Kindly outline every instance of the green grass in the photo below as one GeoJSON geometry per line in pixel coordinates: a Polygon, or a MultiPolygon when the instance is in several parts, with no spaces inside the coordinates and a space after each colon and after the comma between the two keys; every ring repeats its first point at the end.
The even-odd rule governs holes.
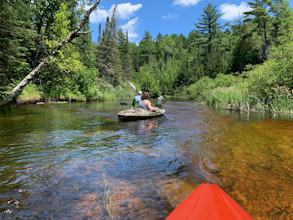
{"type": "Polygon", "coordinates": [[[18,104],[33,103],[41,99],[42,99],[42,93],[38,91],[38,90],[35,84],[28,84],[20,94],[16,96],[16,101],[18,104]]]}
{"type": "Polygon", "coordinates": [[[247,101],[248,97],[247,95],[242,92],[244,91],[239,90],[234,87],[219,87],[215,89],[214,89],[207,95],[206,100],[206,104],[213,105],[219,103],[222,105],[226,105],[231,104],[232,100],[235,102],[243,102],[247,101]]]}
{"type": "Polygon", "coordinates": [[[267,98],[250,95],[244,90],[233,87],[218,87],[218,88],[211,90],[207,96],[205,100],[205,104],[211,105],[220,106],[231,108],[238,108],[240,103],[241,110],[262,111],[280,112],[293,113],[293,102],[291,96],[287,94],[277,93],[273,94],[270,98],[267,98]]]}

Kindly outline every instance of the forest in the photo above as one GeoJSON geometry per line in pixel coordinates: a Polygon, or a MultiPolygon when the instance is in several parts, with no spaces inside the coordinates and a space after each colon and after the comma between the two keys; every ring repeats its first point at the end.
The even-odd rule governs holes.
{"type": "MultiPolygon", "coordinates": [[[[288,1],[280,0],[256,0],[248,3],[252,10],[247,12],[235,22],[231,23],[221,24],[219,20],[223,14],[219,12],[217,6],[209,3],[203,8],[200,19],[187,21],[194,23],[194,29],[189,32],[188,36],[173,34],[171,36],[145,31],[142,40],[137,44],[129,42],[128,33],[124,33],[117,24],[117,4],[112,15],[106,19],[104,28],[100,23],[98,39],[92,39],[91,33],[82,34],[66,45],[62,49],[31,82],[14,100],[19,103],[35,102],[39,100],[72,100],[81,101],[132,98],[134,94],[127,86],[128,81],[133,82],[139,90],[146,91],[155,96],[164,95],[170,98],[185,99],[194,99],[210,105],[219,105],[246,110],[293,112],[293,99],[293,52],[293,13],[288,1]]],[[[54,46],[70,33],[80,21],[85,10],[77,0],[12,0],[3,2],[0,6],[0,100],[5,100],[10,91],[53,50],[54,46]]],[[[90,31],[90,21],[81,30],[90,31]]],[[[84,0],[84,4],[90,4],[84,0]]]]}

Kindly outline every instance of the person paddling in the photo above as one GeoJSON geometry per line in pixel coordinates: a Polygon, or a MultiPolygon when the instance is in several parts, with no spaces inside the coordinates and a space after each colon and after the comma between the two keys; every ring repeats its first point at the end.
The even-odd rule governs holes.
{"type": "Polygon", "coordinates": [[[135,96],[132,104],[134,108],[135,107],[138,107],[138,102],[140,98],[141,100],[142,91],[138,91],[138,95],[135,96]]]}
{"type": "Polygon", "coordinates": [[[155,111],[159,109],[156,107],[154,108],[149,100],[150,98],[149,93],[145,91],[144,93],[143,91],[141,98],[138,103],[138,107],[141,108],[146,109],[144,110],[155,111]]]}

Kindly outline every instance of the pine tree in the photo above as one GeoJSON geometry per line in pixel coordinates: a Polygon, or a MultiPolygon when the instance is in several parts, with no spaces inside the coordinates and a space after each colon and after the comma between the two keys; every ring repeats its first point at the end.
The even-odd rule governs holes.
{"type": "Polygon", "coordinates": [[[272,17],[270,16],[269,11],[270,7],[272,6],[272,2],[269,0],[255,0],[255,2],[248,2],[248,3],[253,10],[243,13],[248,17],[245,21],[245,22],[250,21],[255,25],[254,28],[254,32],[256,32],[262,39],[262,57],[264,61],[267,59],[267,50],[269,43],[269,33],[271,30],[272,17]],[[249,16],[253,16],[253,18],[249,18],[249,16]]]}
{"type": "Polygon", "coordinates": [[[117,5],[116,3],[110,20],[110,17],[107,17],[106,22],[101,41],[97,46],[97,67],[100,73],[100,77],[108,82],[114,86],[120,85],[122,74],[122,69],[117,42],[116,29],[116,21],[117,5]]]}
{"type": "Polygon", "coordinates": [[[208,52],[212,49],[211,48],[210,42],[212,41],[214,35],[214,31],[217,27],[217,29],[221,29],[227,25],[228,23],[224,25],[220,25],[220,23],[218,23],[218,19],[224,14],[219,14],[217,9],[216,8],[217,6],[215,5],[214,7],[211,3],[207,3],[209,4],[203,9],[203,14],[201,14],[201,17],[203,18],[197,19],[201,22],[193,24],[199,29],[199,30],[203,36],[207,38],[208,52]]]}
{"type": "Polygon", "coordinates": [[[288,1],[280,0],[273,0],[273,4],[270,8],[270,12],[272,12],[274,16],[272,19],[272,33],[273,41],[274,41],[276,45],[280,45],[286,42],[292,41],[291,34],[289,33],[293,31],[293,13],[288,1]]]}
{"type": "Polygon", "coordinates": [[[140,54],[141,59],[140,62],[142,66],[144,63],[148,64],[150,63],[150,59],[155,53],[155,44],[153,40],[152,41],[152,36],[151,36],[149,31],[145,31],[144,34],[143,39],[139,42],[140,54]]]}
{"type": "Polygon", "coordinates": [[[36,35],[35,31],[32,30],[33,22],[32,24],[31,19],[33,12],[33,7],[30,0],[16,0],[14,1],[2,1],[0,5],[0,75],[0,99],[5,98],[5,92],[8,90],[20,80],[24,77],[24,74],[28,71],[29,67],[27,62],[29,51],[34,49],[34,39],[36,35]]]}
{"type": "Polygon", "coordinates": [[[102,42],[101,41],[102,36],[101,35],[101,21],[99,24],[98,40],[98,43],[102,42]]]}
{"type": "Polygon", "coordinates": [[[118,32],[118,48],[120,56],[120,59],[122,63],[122,69],[123,71],[122,78],[124,81],[130,79],[130,75],[132,71],[132,66],[130,57],[130,53],[128,39],[128,30],[125,35],[121,29],[118,32]]]}
{"type": "Polygon", "coordinates": [[[54,24],[55,20],[54,17],[55,13],[59,10],[62,3],[67,5],[69,13],[70,14],[67,19],[70,20],[69,28],[71,31],[79,20],[77,17],[83,10],[76,10],[78,3],[77,1],[67,0],[35,0],[33,1],[29,1],[33,3],[33,14],[30,18],[33,23],[31,27],[37,34],[34,40],[34,46],[31,50],[28,59],[32,69],[35,68],[44,57],[47,56],[46,53],[47,45],[45,44],[45,40],[50,40],[53,33],[50,27],[54,24]]]}

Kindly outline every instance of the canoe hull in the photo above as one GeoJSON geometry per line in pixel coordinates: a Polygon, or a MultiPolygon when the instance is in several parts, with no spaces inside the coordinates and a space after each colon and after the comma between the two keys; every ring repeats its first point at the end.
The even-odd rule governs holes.
{"type": "Polygon", "coordinates": [[[133,109],[129,109],[121,111],[117,114],[119,119],[122,120],[138,120],[151,118],[156,117],[163,116],[164,112],[165,114],[165,109],[160,109],[156,111],[148,111],[141,108],[135,108],[133,109]]]}
{"type": "Polygon", "coordinates": [[[185,198],[173,212],[168,216],[166,220],[190,220],[194,219],[205,220],[253,220],[253,218],[235,201],[226,193],[222,189],[216,185],[210,184],[202,184],[194,190],[190,195],[185,198]]]}

